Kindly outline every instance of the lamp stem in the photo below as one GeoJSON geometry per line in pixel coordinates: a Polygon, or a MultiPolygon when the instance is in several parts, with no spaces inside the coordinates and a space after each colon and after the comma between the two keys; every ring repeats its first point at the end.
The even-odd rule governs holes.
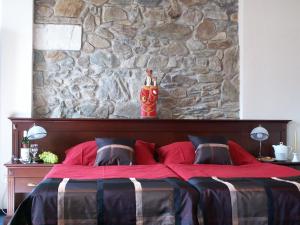
{"type": "Polygon", "coordinates": [[[260,145],[259,154],[259,158],[263,157],[262,156],[262,145],[260,140],[260,145]]]}

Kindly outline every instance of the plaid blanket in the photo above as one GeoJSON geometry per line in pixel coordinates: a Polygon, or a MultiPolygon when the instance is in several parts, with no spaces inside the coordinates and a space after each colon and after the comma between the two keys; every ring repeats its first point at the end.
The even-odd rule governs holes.
{"type": "Polygon", "coordinates": [[[217,177],[205,178],[196,177],[198,178],[191,178],[188,182],[194,186],[200,194],[198,208],[199,206],[198,216],[199,224],[212,225],[294,225],[300,225],[300,177],[276,178],[277,177],[267,178],[228,178],[226,179],[217,177]]]}
{"type": "Polygon", "coordinates": [[[33,225],[79,225],[83,224],[94,225],[171,225],[197,225],[196,207],[197,192],[187,183],[175,178],[170,178],[154,180],[140,179],[131,178],[127,179],[76,180],[66,179],[51,179],[47,179],[37,186],[19,207],[11,221],[10,225],[20,225],[24,224],[33,225]]]}

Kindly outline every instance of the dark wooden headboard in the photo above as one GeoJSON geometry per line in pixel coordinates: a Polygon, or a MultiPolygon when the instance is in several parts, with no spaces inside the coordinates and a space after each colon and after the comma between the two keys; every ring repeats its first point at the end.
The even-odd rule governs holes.
{"type": "Polygon", "coordinates": [[[94,140],[95,137],[130,137],[156,143],[159,146],[178,141],[187,140],[187,134],[201,135],[205,136],[222,135],[237,142],[243,146],[254,155],[258,155],[259,143],[250,138],[250,133],[252,129],[260,124],[268,130],[270,134],[269,140],[263,142],[263,155],[273,155],[273,151],[271,145],[281,142],[286,143],[287,124],[289,120],[146,120],[136,119],[130,120],[108,119],[45,119],[23,118],[8,118],[12,121],[13,143],[12,154],[19,156],[19,149],[21,145],[21,141],[24,130],[28,130],[34,123],[43,127],[47,130],[48,134],[45,138],[34,141],[39,145],[41,150],[49,150],[59,155],[60,159],[63,159],[65,150],[75,145],[88,140],[94,140]]]}

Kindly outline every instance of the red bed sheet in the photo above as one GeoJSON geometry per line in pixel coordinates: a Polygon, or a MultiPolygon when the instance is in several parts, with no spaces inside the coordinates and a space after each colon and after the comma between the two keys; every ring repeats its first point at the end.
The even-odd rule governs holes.
{"type": "Polygon", "coordinates": [[[160,164],[150,165],[145,165],[123,166],[92,166],[70,165],[58,164],[53,167],[50,172],[46,175],[45,179],[50,178],[59,178],[82,179],[94,179],[125,178],[151,179],[171,178],[179,178],[176,174],[164,165],[160,164]]]}
{"type": "Polygon", "coordinates": [[[300,171],[285,166],[281,166],[268,163],[256,163],[254,164],[250,164],[237,166],[227,165],[200,164],[195,165],[195,164],[191,165],[181,164],[169,164],[168,167],[178,175],[187,181],[191,178],[196,177],[210,177],[215,176],[221,178],[248,178],[246,177],[257,178],[280,177],[300,176],[300,171]]]}

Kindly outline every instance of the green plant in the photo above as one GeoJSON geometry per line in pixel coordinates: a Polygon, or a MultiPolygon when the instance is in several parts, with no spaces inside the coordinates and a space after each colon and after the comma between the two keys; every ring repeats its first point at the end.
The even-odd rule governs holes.
{"type": "Polygon", "coordinates": [[[40,155],[39,153],[39,158],[45,162],[43,163],[49,163],[53,164],[58,162],[58,156],[55,154],[49,151],[46,151],[42,152],[40,155]]]}

